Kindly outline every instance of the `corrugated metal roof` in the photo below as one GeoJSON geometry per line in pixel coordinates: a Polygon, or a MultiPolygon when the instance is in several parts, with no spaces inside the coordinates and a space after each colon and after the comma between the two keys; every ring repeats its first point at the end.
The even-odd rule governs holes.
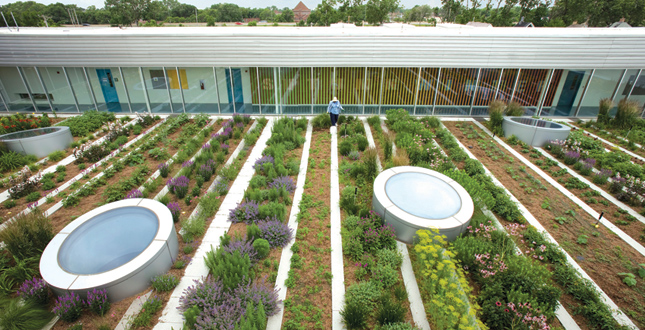
{"type": "Polygon", "coordinates": [[[645,28],[619,29],[594,28],[580,29],[554,28],[521,29],[513,28],[493,28],[485,29],[460,26],[449,28],[412,28],[402,25],[398,27],[361,27],[355,28],[331,27],[228,27],[198,28],[187,27],[117,28],[98,27],[68,28],[21,28],[19,32],[0,29],[0,66],[180,66],[193,67],[206,66],[327,67],[331,66],[350,67],[444,67],[604,69],[645,68],[645,28]]]}

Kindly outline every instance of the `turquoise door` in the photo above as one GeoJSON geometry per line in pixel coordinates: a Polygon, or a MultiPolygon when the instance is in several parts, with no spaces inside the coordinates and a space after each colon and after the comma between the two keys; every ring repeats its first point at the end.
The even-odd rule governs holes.
{"type": "Polygon", "coordinates": [[[556,108],[556,115],[564,116],[568,116],[573,115],[571,111],[582,81],[584,76],[584,71],[570,71],[567,76],[559,99],[556,108]]]}
{"type": "Polygon", "coordinates": [[[244,101],[242,84],[241,69],[226,69],[226,75],[228,96],[229,104],[235,103],[236,112],[244,112],[244,101]],[[230,85],[232,80],[233,86],[230,85]]]}
{"type": "Polygon", "coordinates": [[[96,69],[97,74],[101,87],[108,111],[112,111],[116,112],[121,111],[117,91],[114,84],[114,80],[110,69],[96,69]]]}

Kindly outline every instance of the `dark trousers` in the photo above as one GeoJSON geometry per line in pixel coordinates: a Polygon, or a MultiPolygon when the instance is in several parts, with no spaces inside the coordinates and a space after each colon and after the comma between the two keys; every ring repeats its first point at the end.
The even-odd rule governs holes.
{"type": "Polygon", "coordinates": [[[338,120],[339,114],[336,114],[330,113],[331,125],[334,126],[335,126],[338,120]]]}

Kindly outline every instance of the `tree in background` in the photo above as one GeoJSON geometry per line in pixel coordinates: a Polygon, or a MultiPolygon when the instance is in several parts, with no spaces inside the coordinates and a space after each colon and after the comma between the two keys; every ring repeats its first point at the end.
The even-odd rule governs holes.
{"type": "Polygon", "coordinates": [[[425,21],[433,15],[433,8],[428,5],[416,5],[411,9],[406,11],[404,16],[406,21],[411,22],[420,22],[425,21]]]}
{"type": "Polygon", "coordinates": [[[368,23],[373,24],[381,24],[388,19],[388,14],[395,11],[398,7],[399,3],[399,0],[367,0],[367,8],[366,19],[368,23]]]}
{"type": "Polygon", "coordinates": [[[109,23],[121,26],[130,26],[134,23],[138,26],[139,19],[143,18],[143,15],[151,0],[105,0],[105,8],[109,11],[111,18],[109,23]]]}
{"type": "Polygon", "coordinates": [[[211,5],[211,9],[216,9],[217,11],[216,22],[236,22],[243,21],[242,12],[239,6],[235,4],[226,3],[222,4],[211,5]]]}

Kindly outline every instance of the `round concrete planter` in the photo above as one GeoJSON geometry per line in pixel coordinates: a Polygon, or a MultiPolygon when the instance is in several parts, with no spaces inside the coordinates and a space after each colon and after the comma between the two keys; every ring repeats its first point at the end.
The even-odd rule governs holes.
{"type": "Polygon", "coordinates": [[[83,215],[68,225],[55,236],[43,252],[40,263],[40,270],[43,278],[57,295],[73,292],[84,298],[87,292],[95,289],[106,289],[110,301],[115,302],[139,293],[149,286],[152,278],[168,271],[171,267],[178,254],[178,241],[170,210],[159,202],[148,199],[127,199],[102,206],[83,215]]]}
{"type": "Polygon", "coordinates": [[[502,126],[505,137],[515,136],[522,141],[534,147],[543,147],[549,140],[563,140],[567,139],[571,128],[565,125],[539,119],[520,117],[505,117],[502,126]]]}
{"type": "Polygon", "coordinates": [[[446,236],[448,240],[453,240],[466,229],[474,211],[474,205],[472,199],[465,189],[452,179],[438,172],[423,168],[408,166],[401,166],[388,169],[380,173],[374,181],[373,208],[379,214],[395,229],[398,240],[410,244],[414,244],[416,239],[416,231],[420,229],[437,228],[441,234],[446,236]]]}
{"type": "Polygon", "coordinates": [[[62,126],[60,127],[50,127],[34,129],[6,134],[0,136],[0,142],[4,143],[10,151],[26,155],[34,155],[39,158],[44,157],[55,151],[66,149],[74,141],[69,127],[62,126]]]}

